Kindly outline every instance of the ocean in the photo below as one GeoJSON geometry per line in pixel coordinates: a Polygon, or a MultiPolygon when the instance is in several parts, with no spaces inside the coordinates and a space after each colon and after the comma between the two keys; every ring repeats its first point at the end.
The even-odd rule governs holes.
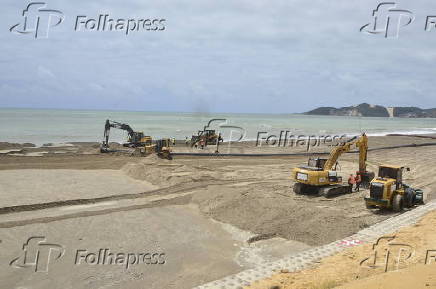
{"type": "MultiPolygon", "coordinates": [[[[365,132],[369,135],[384,135],[392,133],[415,134],[413,133],[425,134],[436,133],[436,119],[388,118],[324,116],[311,116],[299,114],[254,114],[162,112],[107,111],[99,110],[22,109],[0,108],[0,141],[21,143],[28,142],[40,145],[47,143],[90,142],[98,142],[102,141],[105,120],[108,119],[128,124],[136,131],[141,131],[155,138],[173,137],[177,139],[185,139],[203,128],[212,119],[226,119],[226,126],[241,127],[245,132],[244,140],[255,140],[259,132],[265,132],[262,136],[279,135],[281,131],[288,131],[295,135],[331,135],[354,134],[365,132]]],[[[110,141],[124,142],[126,138],[126,133],[112,128],[110,141]]],[[[231,137],[229,131],[234,129],[221,127],[224,137],[231,137]]],[[[221,120],[212,123],[212,128],[216,128],[225,121],[221,120]]]]}

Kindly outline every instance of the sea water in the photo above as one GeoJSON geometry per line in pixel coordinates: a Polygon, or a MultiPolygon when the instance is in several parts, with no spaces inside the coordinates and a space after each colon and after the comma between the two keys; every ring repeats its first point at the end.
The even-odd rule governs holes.
{"type": "MultiPolygon", "coordinates": [[[[212,129],[219,129],[225,135],[232,128],[219,128],[223,126],[243,128],[245,135],[243,140],[255,140],[260,131],[269,134],[279,135],[281,131],[289,131],[289,134],[300,135],[330,135],[353,134],[365,132],[369,135],[384,135],[392,133],[415,134],[413,133],[425,134],[436,133],[436,119],[424,118],[389,118],[326,116],[312,116],[300,114],[273,114],[195,113],[173,112],[152,112],[85,110],[26,109],[0,108],[0,142],[28,142],[40,145],[47,143],[89,142],[100,142],[103,137],[104,124],[107,119],[129,124],[136,131],[142,131],[156,139],[169,137],[179,139],[189,138],[205,127],[211,119],[222,119],[211,123],[212,129]]],[[[112,129],[110,141],[123,142],[126,138],[126,132],[112,129]]]]}

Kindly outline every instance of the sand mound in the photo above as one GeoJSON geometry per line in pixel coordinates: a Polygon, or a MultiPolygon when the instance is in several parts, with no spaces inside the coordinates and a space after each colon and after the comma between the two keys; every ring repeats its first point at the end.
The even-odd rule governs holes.
{"type": "Polygon", "coordinates": [[[292,194],[289,187],[278,184],[267,185],[255,183],[246,185],[242,187],[222,186],[209,186],[207,190],[196,193],[192,198],[192,202],[196,203],[204,214],[217,220],[257,234],[269,234],[305,243],[311,245],[318,245],[327,243],[344,237],[351,232],[355,232],[375,221],[369,216],[354,218],[349,216],[356,213],[355,206],[360,206],[360,211],[364,210],[364,205],[361,199],[361,195],[357,193],[353,195],[339,197],[335,200],[327,201],[322,197],[310,199],[306,197],[297,197],[292,194]],[[349,206],[350,202],[355,205],[349,206]]]}
{"type": "Polygon", "coordinates": [[[161,187],[167,187],[176,185],[182,183],[189,183],[201,181],[207,181],[215,178],[216,173],[209,171],[205,171],[198,167],[190,166],[167,160],[158,158],[156,155],[152,155],[137,163],[129,163],[123,166],[121,170],[130,177],[134,179],[150,182],[152,184],[161,187]]]}

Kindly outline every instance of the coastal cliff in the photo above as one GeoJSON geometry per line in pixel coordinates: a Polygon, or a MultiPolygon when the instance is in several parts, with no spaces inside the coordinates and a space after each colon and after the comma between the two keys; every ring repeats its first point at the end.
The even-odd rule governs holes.
{"type": "Polygon", "coordinates": [[[343,107],[339,108],[331,107],[320,107],[305,113],[307,115],[320,115],[343,116],[348,116],[371,117],[389,117],[418,118],[436,118],[436,108],[428,109],[423,109],[416,107],[395,107],[389,108],[382,106],[378,105],[374,105],[363,103],[356,106],[343,107]]]}

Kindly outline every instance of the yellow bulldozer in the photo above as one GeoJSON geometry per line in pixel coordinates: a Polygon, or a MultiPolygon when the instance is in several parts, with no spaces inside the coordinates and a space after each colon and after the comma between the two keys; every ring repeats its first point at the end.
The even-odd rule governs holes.
{"type": "Polygon", "coordinates": [[[162,158],[171,160],[172,158],[171,151],[172,153],[171,146],[171,145],[175,145],[173,141],[169,139],[158,139],[160,140],[155,140],[154,143],[145,145],[145,146],[139,149],[140,154],[144,156],[147,156],[151,154],[156,153],[159,158],[162,158]]]}
{"type": "Polygon", "coordinates": [[[155,151],[160,158],[168,159],[170,160],[172,159],[171,150],[172,152],[171,147],[172,141],[169,139],[159,139],[161,140],[157,140],[156,143],[155,151]]]}
{"type": "Polygon", "coordinates": [[[420,189],[415,189],[403,183],[403,170],[410,171],[410,168],[390,165],[380,165],[379,168],[378,177],[372,180],[370,184],[370,190],[369,197],[365,198],[366,207],[369,209],[374,208],[384,208],[391,209],[396,212],[402,211],[404,207],[409,208],[415,205],[424,203],[423,196],[423,191],[420,189]]]}
{"type": "Polygon", "coordinates": [[[310,158],[307,165],[292,169],[292,177],[295,182],[293,190],[297,194],[317,194],[329,197],[350,192],[350,186],[347,184],[343,184],[342,177],[338,175],[337,168],[337,163],[338,159],[342,154],[350,151],[354,146],[358,148],[359,152],[359,171],[357,173],[361,178],[363,187],[368,187],[370,182],[374,176],[374,173],[366,171],[366,165],[368,145],[368,138],[364,133],[360,136],[357,136],[340,145],[333,148],[328,159],[316,158],[310,158]]]}

